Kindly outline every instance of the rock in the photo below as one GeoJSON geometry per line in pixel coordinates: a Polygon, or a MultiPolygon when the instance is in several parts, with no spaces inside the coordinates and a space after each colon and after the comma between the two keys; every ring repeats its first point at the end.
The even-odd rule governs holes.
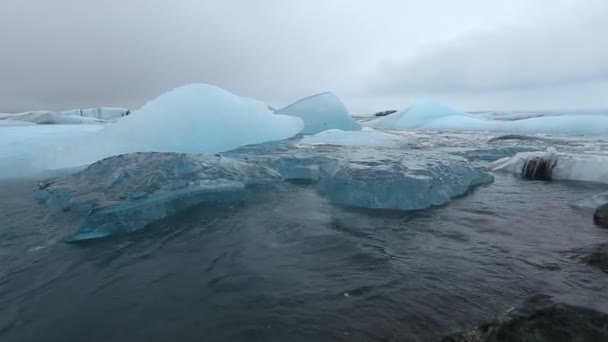
{"type": "Polygon", "coordinates": [[[389,115],[397,112],[397,110],[387,110],[385,111],[377,112],[373,115],[376,117],[381,117],[389,115]]]}
{"type": "Polygon", "coordinates": [[[245,199],[248,189],[281,182],[281,177],[275,170],[259,165],[255,165],[216,155],[200,154],[193,155],[174,153],[134,153],[107,158],[93,164],[84,170],[74,175],[50,180],[40,184],[37,197],[52,207],[84,216],[79,225],[79,231],[69,239],[74,241],[91,239],[143,229],[150,224],[197,205],[241,201],[245,199]]]}
{"type": "Polygon", "coordinates": [[[594,214],[593,219],[595,224],[599,226],[604,228],[608,228],[608,203],[605,203],[597,208],[594,214]]]}
{"type": "Polygon", "coordinates": [[[556,302],[549,296],[541,294],[531,298],[518,307],[510,310],[492,321],[485,323],[470,331],[446,337],[440,341],[444,342],[544,342],[577,341],[593,342],[608,341],[608,314],[590,309],[556,302]]]}

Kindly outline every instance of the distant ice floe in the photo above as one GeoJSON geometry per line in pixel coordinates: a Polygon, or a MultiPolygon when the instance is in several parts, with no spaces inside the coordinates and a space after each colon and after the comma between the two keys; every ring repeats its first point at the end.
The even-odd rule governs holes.
{"type": "Polygon", "coordinates": [[[608,135],[608,116],[586,114],[550,116],[525,118],[520,120],[492,120],[451,108],[430,100],[417,101],[412,107],[393,114],[363,123],[364,126],[375,128],[396,130],[405,129],[445,130],[466,131],[505,132],[523,134],[541,133],[550,134],[579,135],[608,135]]]}
{"type": "Polygon", "coordinates": [[[98,107],[100,108],[78,109],[60,112],[48,111],[33,111],[14,114],[0,114],[0,125],[4,126],[15,125],[20,125],[19,122],[44,125],[55,124],[101,124],[109,122],[130,114],[129,109],[120,108],[98,107]]]}
{"type": "Polygon", "coordinates": [[[410,145],[408,141],[405,137],[365,127],[360,131],[345,131],[337,129],[327,130],[311,136],[306,136],[299,142],[300,144],[319,145],[328,144],[328,145],[351,146],[365,146],[374,147],[397,148],[407,147],[410,145]]]}
{"type": "Polygon", "coordinates": [[[339,129],[345,131],[354,131],[362,129],[360,125],[354,121],[347,109],[337,96],[329,91],[302,99],[284,108],[277,110],[275,113],[300,117],[304,121],[305,126],[301,133],[304,134],[315,134],[330,129],[339,129]]]}

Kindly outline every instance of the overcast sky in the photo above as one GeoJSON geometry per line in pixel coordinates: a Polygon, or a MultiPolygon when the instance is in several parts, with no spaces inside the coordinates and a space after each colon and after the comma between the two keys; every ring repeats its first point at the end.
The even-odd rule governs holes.
{"type": "Polygon", "coordinates": [[[494,109],[608,108],[608,0],[256,0],[0,0],[0,113],[38,109],[66,109],[95,106],[122,106],[134,109],[163,92],[186,83],[201,82],[219,86],[239,95],[259,98],[277,108],[311,94],[328,90],[335,92],[354,113],[405,107],[418,98],[433,98],[467,110],[494,109]]]}

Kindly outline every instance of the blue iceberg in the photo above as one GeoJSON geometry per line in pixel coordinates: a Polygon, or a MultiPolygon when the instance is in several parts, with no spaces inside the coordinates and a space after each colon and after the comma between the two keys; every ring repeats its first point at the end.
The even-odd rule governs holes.
{"type": "Polygon", "coordinates": [[[411,129],[438,130],[469,131],[502,132],[525,134],[536,133],[573,135],[606,135],[608,131],[608,115],[580,114],[534,117],[517,120],[493,120],[477,115],[473,115],[456,109],[450,108],[437,102],[429,100],[423,100],[415,103],[412,107],[384,117],[366,122],[365,125],[369,127],[394,130],[411,129]]]}
{"type": "Polygon", "coordinates": [[[157,221],[172,216],[197,205],[238,202],[245,200],[248,192],[254,189],[272,188],[281,181],[281,176],[275,171],[264,166],[252,164],[217,155],[192,155],[173,153],[134,153],[107,158],[95,163],[84,170],[73,175],[49,180],[40,184],[36,196],[47,203],[50,207],[70,212],[80,217],[77,232],[67,240],[77,241],[97,238],[140,230],[157,221]]]}
{"type": "Polygon", "coordinates": [[[491,183],[494,179],[489,173],[468,163],[465,159],[443,153],[415,151],[401,153],[401,157],[363,154],[357,157],[329,165],[320,180],[319,191],[333,203],[354,207],[373,209],[400,210],[417,210],[447,204],[454,198],[465,194],[477,186],[491,183]]]}
{"type": "Polygon", "coordinates": [[[344,105],[337,96],[330,92],[325,92],[302,99],[282,109],[276,111],[277,114],[281,114],[299,117],[303,119],[305,126],[301,134],[315,134],[330,129],[338,129],[346,131],[353,131],[361,129],[360,125],[355,122],[344,105]]]}
{"type": "Polygon", "coordinates": [[[300,132],[305,124],[297,117],[273,114],[264,103],[251,99],[237,96],[219,88],[202,84],[193,84],[172,90],[147,103],[140,109],[101,130],[82,139],[80,143],[72,144],[58,149],[48,159],[49,168],[65,168],[86,165],[110,156],[136,152],[177,152],[190,153],[227,151],[240,146],[290,138],[300,132]]]}

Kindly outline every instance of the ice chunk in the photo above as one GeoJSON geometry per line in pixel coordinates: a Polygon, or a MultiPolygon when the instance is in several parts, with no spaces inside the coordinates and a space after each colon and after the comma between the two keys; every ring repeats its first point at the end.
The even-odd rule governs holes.
{"type": "Polygon", "coordinates": [[[409,146],[408,141],[405,137],[365,127],[360,131],[346,131],[335,129],[324,131],[315,135],[305,137],[299,142],[303,144],[319,145],[323,144],[346,146],[367,146],[374,147],[397,148],[401,148],[409,146]]]}
{"type": "Polygon", "coordinates": [[[453,198],[464,194],[476,186],[493,182],[493,177],[484,171],[471,165],[462,158],[441,153],[416,151],[415,153],[403,151],[401,158],[387,159],[381,155],[365,155],[355,156],[339,163],[329,164],[319,183],[319,190],[332,202],[348,206],[373,209],[408,210],[423,209],[448,203],[453,198]]]}
{"type": "Polygon", "coordinates": [[[572,205],[570,206],[581,209],[594,210],[603,205],[608,203],[608,192],[597,194],[591,197],[582,199],[570,204],[572,205]]]}
{"type": "Polygon", "coordinates": [[[602,155],[592,155],[561,153],[556,152],[555,149],[550,148],[545,152],[527,152],[519,153],[512,157],[507,157],[494,162],[492,166],[492,170],[502,170],[514,173],[520,175],[525,178],[538,179],[545,179],[566,180],[608,183],[608,156],[602,155]]]}
{"type": "Polygon", "coordinates": [[[4,127],[0,127],[0,178],[33,177],[43,174],[45,170],[45,166],[42,162],[49,152],[60,145],[72,143],[80,137],[90,134],[101,129],[101,126],[95,125],[23,125],[25,126],[4,127]]]}
{"type": "Polygon", "coordinates": [[[89,136],[80,143],[66,146],[58,150],[48,161],[50,167],[60,168],[88,164],[109,156],[133,152],[217,152],[230,150],[245,145],[289,138],[299,133],[304,127],[302,120],[296,117],[272,114],[264,103],[256,100],[236,96],[222,89],[202,84],[193,84],[172,90],[147,103],[139,110],[96,133],[89,136]]]}
{"type": "Polygon", "coordinates": [[[338,129],[346,131],[352,131],[361,129],[360,125],[353,120],[348,111],[344,105],[337,96],[330,92],[326,92],[302,99],[282,109],[275,112],[281,114],[295,116],[302,118],[305,124],[302,134],[315,134],[330,129],[338,129]]]}
{"type": "Polygon", "coordinates": [[[504,132],[518,133],[522,134],[535,133],[581,135],[606,135],[608,131],[608,115],[568,115],[535,117],[518,120],[507,121],[501,120],[492,120],[453,109],[436,102],[428,100],[418,102],[409,108],[381,118],[363,123],[369,127],[387,129],[417,129],[440,130],[473,131],[504,132]]]}
{"type": "Polygon", "coordinates": [[[50,206],[82,216],[77,233],[70,238],[73,241],[96,238],[139,230],[158,220],[168,217],[196,205],[240,201],[244,200],[247,192],[251,187],[260,188],[264,186],[272,186],[281,180],[281,176],[275,171],[264,166],[251,164],[216,155],[190,155],[174,153],[135,153],[108,158],[95,163],[77,174],[41,183],[37,197],[47,202],[50,206]]]}

